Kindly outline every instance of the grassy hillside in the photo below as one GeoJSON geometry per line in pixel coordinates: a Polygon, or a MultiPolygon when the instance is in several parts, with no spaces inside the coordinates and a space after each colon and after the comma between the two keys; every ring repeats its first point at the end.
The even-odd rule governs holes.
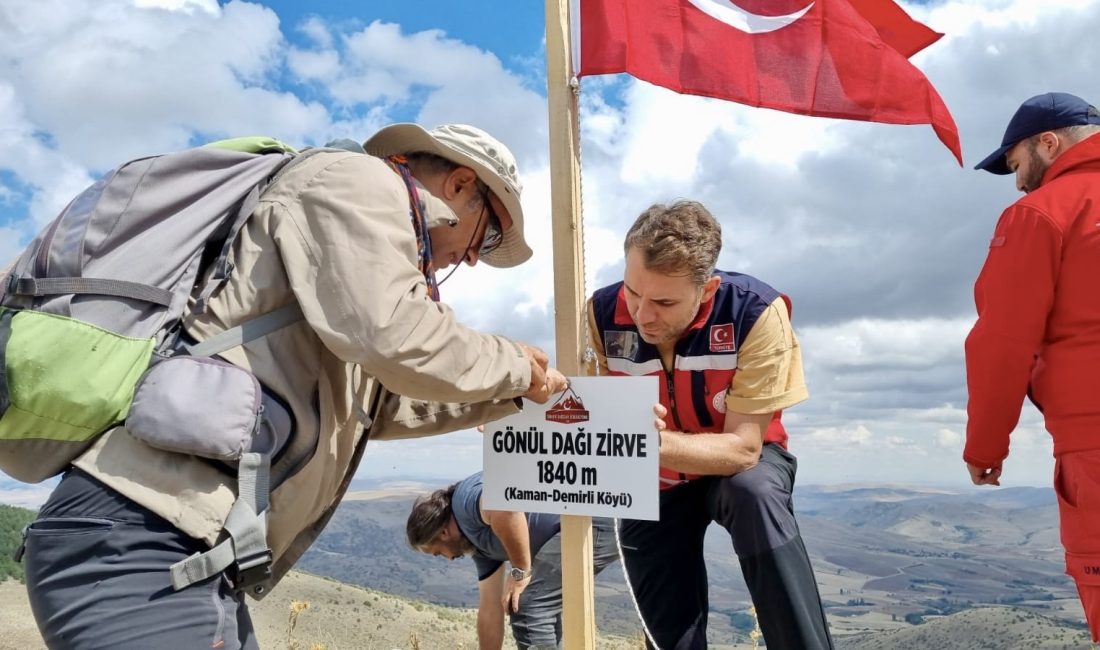
{"type": "MultiPolygon", "coordinates": [[[[861,488],[808,488],[796,492],[796,507],[837,646],[845,650],[928,648],[1088,648],[1082,628],[1083,614],[1074,586],[1063,573],[1063,559],[1057,533],[1057,509],[1051,489],[1009,488],[984,493],[885,487],[861,488]]],[[[292,578],[254,611],[265,647],[323,647],[392,648],[472,648],[474,607],[477,597],[474,567],[469,560],[450,562],[411,551],[403,540],[404,521],[414,495],[427,486],[372,489],[350,493],[324,534],[303,558],[298,568],[346,583],[357,583],[379,591],[372,591],[306,576],[292,578]],[[298,616],[299,636],[286,641],[291,602],[310,602],[298,616]],[[409,615],[406,627],[389,625],[409,615]]],[[[705,546],[711,585],[711,613],[708,634],[712,650],[748,647],[748,595],[726,532],[712,527],[705,546]]],[[[630,639],[640,630],[618,566],[612,566],[596,580],[597,628],[609,638],[630,639]]],[[[22,510],[22,519],[1,530],[13,533],[8,546],[0,546],[0,563],[15,545],[20,527],[32,514],[22,510]]],[[[6,604],[0,601],[0,629],[7,630],[6,604]]],[[[12,641],[0,634],[0,647],[40,647],[33,644],[4,646],[12,641]]],[[[13,622],[27,625],[27,614],[13,622]]]]}
{"type": "MultiPolygon", "coordinates": [[[[451,561],[417,552],[408,547],[404,535],[405,521],[416,493],[403,494],[381,493],[358,493],[346,498],[321,537],[299,562],[298,568],[314,574],[328,576],[346,583],[365,586],[412,599],[453,607],[476,607],[478,599],[476,570],[471,559],[451,561]]],[[[596,577],[596,612],[599,629],[629,637],[641,630],[617,562],[596,577]]],[[[724,626],[725,617],[718,622],[724,626]]]]}
{"type": "MultiPolygon", "coordinates": [[[[810,487],[795,494],[800,526],[813,562],[832,629],[836,638],[910,628],[917,619],[947,616],[974,608],[1009,605],[1046,617],[1061,619],[1070,627],[1084,619],[1074,586],[1063,573],[1063,558],[1057,535],[1057,509],[1052,489],[1009,488],[982,494],[960,491],[882,487],[851,489],[810,487]]],[[[304,556],[299,566],[309,572],[441,605],[473,607],[478,595],[471,561],[449,562],[412,551],[404,541],[404,524],[414,495],[427,487],[412,490],[375,490],[349,494],[316,544],[304,556]]],[[[714,525],[705,540],[712,610],[707,632],[712,644],[748,642],[749,597],[727,533],[714,525]]],[[[629,636],[639,628],[617,563],[597,577],[597,618],[599,629],[629,636]]]]}
{"type": "MultiPolygon", "coordinates": [[[[361,588],[306,574],[291,572],[272,594],[260,603],[250,602],[250,608],[260,647],[270,650],[476,650],[476,612],[470,609],[442,607],[361,588]]],[[[23,585],[10,580],[0,585],[0,650],[45,650],[36,628],[23,585]]],[[[603,635],[596,642],[600,650],[639,650],[640,640],[626,637],[603,635]]],[[[505,650],[514,650],[515,646],[509,637],[505,650]]]]}
{"type": "Polygon", "coordinates": [[[1043,649],[1086,650],[1092,647],[1086,630],[1066,626],[1063,622],[1015,608],[1003,607],[975,609],[946,617],[930,619],[921,624],[896,631],[849,637],[838,643],[838,650],[926,650],[937,648],[956,650],[1030,650],[1043,649]]]}
{"type": "Polygon", "coordinates": [[[0,582],[11,579],[22,581],[24,576],[22,564],[15,562],[12,555],[21,542],[21,532],[24,526],[34,519],[35,513],[31,510],[5,505],[0,505],[0,582]]]}
{"type": "MultiPolygon", "coordinates": [[[[267,599],[251,607],[260,647],[269,650],[472,650],[476,647],[475,612],[471,609],[443,607],[360,588],[293,571],[267,599]]],[[[887,632],[866,633],[837,639],[838,650],[1085,650],[1091,647],[1085,631],[1054,619],[1010,607],[976,609],[887,632]]],[[[0,650],[44,650],[34,625],[23,586],[10,580],[0,585],[0,650]]],[[[642,647],[638,638],[603,635],[596,641],[598,650],[637,650],[642,647]]],[[[750,644],[711,644],[712,650],[749,650],[750,644]]],[[[504,648],[514,650],[515,646],[509,639],[504,648]]]]}

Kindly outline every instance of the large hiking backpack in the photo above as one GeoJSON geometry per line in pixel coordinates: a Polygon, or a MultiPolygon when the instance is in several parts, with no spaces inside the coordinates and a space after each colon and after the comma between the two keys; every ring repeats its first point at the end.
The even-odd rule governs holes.
{"type": "Polygon", "coordinates": [[[263,190],[298,154],[289,146],[268,138],[238,138],[197,148],[125,162],[77,196],[20,256],[0,289],[0,470],[24,482],[39,482],[62,471],[104,432],[124,422],[130,434],[156,447],[224,462],[237,468],[239,494],[226,522],[224,539],[208,552],[194,555],[170,568],[177,590],[227,569],[239,588],[261,596],[271,560],[265,532],[271,454],[253,447],[270,418],[264,418],[260,383],[248,371],[209,357],[293,323],[302,317],[296,302],[193,345],[181,339],[181,321],[192,299],[199,314],[233,271],[230,250],[263,190]]]}
{"type": "Polygon", "coordinates": [[[204,262],[215,265],[198,291],[197,310],[204,310],[207,298],[223,284],[232,270],[227,253],[266,184],[295,155],[292,148],[267,138],[242,138],[124,163],[77,196],[35,239],[17,261],[0,293],[0,470],[24,482],[37,482],[59,473],[101,433],[126,419],[137,382],[155,361],[176,354],[180,323],[204,262]]]}

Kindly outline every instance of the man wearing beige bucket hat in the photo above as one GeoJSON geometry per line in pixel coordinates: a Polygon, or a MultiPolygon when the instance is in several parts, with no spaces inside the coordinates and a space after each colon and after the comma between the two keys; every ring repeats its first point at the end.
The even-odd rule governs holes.
{"type": "MultiPolygon", "coordinates": [[[[532,253],[524,238],[522,207],[520,201],[521,184],[518,178],[516,162],[510,151],[501,143],[484,131],[468,125],[454,124],[442,125],[429,131],[414,123],[401,123],[383,128],[365,143],[364,147],[368,153],[383,157],[398,154],[423,154],[435,156],[451,163],[459,170],[464,168],[473,172],[489,193],[480,197],[488,200],[491,206],[488,213],[502,220],[503,236],[498,245],[480,257],[487,265],[504,268],[515,266],[529,259],[532,253]]],[[[429,191],[450,205],[461,192],[464,178],[468,183],[468,173],[460,173],[453,179],[448,178],[429,191]]],[[[467,261],[476,261],[477,257],[467,257],[467,261]]]]}
{"type": "Polygon", "coordinates": [[[183,337],[198,344],[280,307],[297,303],[303,319],[219,354],[224,361],[252,372],[262,388],[262,423],[249,451],[270,459],[270,489],[255,495],[260,552],[240,555],[235,534],[229,566],[213,558],[226,544],[234,503],[247,497],[234,468],[192,454],[153,446],[119,426],[103,434],[71,466],[25,535],[27,584],[33,611],[49,648],[170,647],[257,648],[244,594],[264,598],[321,533],[347,488],[370,440],[426,436],[473,427],[518,411],[521,396],[543,402],[567,384],[538,348],[465,327],[439,299],[434,271],[467,262],[510,268],[528,259],[516,162],[507,147],[477,127],[451,124],[428,130],[407,123],[383,128],[357,152],[326,148],[305,151],[266,189],[232,247],[233,274],[202,313],[185,316],[183,337]]]}

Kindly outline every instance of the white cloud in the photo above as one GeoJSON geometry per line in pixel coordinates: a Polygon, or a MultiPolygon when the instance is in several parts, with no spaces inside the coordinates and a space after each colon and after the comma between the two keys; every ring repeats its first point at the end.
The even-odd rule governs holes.
{"type": "Polygon", "coordinates": [[[323,49],[328,49],[333,47],[334,38],[331,30],[328,25],[324,21],[317,17],[312,17],[305,20],[297,29],[303,33],[317,46],[323,49]]]}
{"type": "Polygon", "coordinates": [[[144,8],[157,8],[169,10],[175,12],[180,12],[191,14],[197,11],[216,16],[220,13],[220,7],[217,0],[134,0],[135,7],[144,8]]]}
{"type": "Polygon", "coordinates": [[[849,367],[886,366],[908,368],[925,368],[938,365],[947,359],[959,356],[965,336],[974,320],[968,318],[947,320],[941,319],[912,320],[858,319],[834,325],[801,327],[797,330],[803,346],[812,350],[818,363],[849,367]]]}
{"type": "Polygon", "coordinates": [[[129,157],[185,147],[197,133],[219,138],[229,134],[271,133],[292,141],[306,141],[306,135],[324,131],[331,120],[324,109],[285,92],[269,89],[269,78],[281,63],[282,38],[276,13],[255,3],[231,2],[215,12],[191,10],[209,3],[141,8],[120,0],[46,2],[6,3],[0,10],[0,75],[13,89],[26,115],[33,116],[34,131],[49,134],[51,145],[77,163],[100,172],[129,157]]]}
{"type": "Polygon", "coordinates": [[[494,125],[494,135],[508,143],[519,160],[545,163],[546,125],[544,101],[537,92],[527,87],[523,78],[505,68],[497,56],[478,47],[450,38],[442,28],[407,34],[398,24],[375,21],[359,31],[343,34],[338,40],[323,23],[313,18],[303,28],[313,42],[312,48],[292,48],[288,56],[288,67],[305,80],[320,84],[323,92],[342,109],[363,105],[397,106],[414,100],[419,103],[419,122],[431,126],[447,122],[461,122],[484,126],[494,125]]]}
{"type": "Polygon", "coordinates": [[[923,408],[913,414],[914,420],[938,423],[953,424],[961,424],[965,425],[967,415],[965,409],[949,405],[944,406],[923,408]]]}
{"type": "Polygon", "coordinates": [[[900,452],[910,454],[915,454],[921,456],[926,456],[927,452],[924,447],[909,438],[902,436],[889,436],[884,441],[887,449],[894,453],[900,452]]]}
{"type": "Polygon", "coordinates": [[[23,235],[21,231],[5,226],[0,226],[0,271],[6,268],[8,264],[14,261],[22,248],[19,244],[23,235]]]}
{"type": "Polygon", "coordinates": [[[718,133],[735,146],[727,153],[731,156],[745,156],[762,165],[780,165],[789,172],[794,172],[799,158],[810,153],[824,153],[834,150],[841,142],[833,133],[839,121],[801,116],[764,109],[750,109],[734,104],[697,97],[678,95],[671,91],[642,82],[631,83],[625,97],[627,107],[623,137],[621,179],[629,184],[685,185],[697,176],[702,148],[718,133]]]}
{"type": "Polygon", "coordinates": [[[964,439],[964,435],[949,429],[940,429],[936,435],[936,444],[941,447],[956,449],[961,449],[962,443],[964,439]]]}
{"type": "Polygon", "coordinates": [[[925,22],[944,34],[946,38],[962,39],[975,30],[982,29],[1031,28],[1055,15],[1061,19],[1070,16],[1076,16],[1090,5],[1087,0],[1047,0],[1041,3],[1029,2],[1025,0],[989,0],[982,2],[912,3],[904,3],[906,9],[914,18],[925,22]]]}
{"type": "Polygon", "coordinates": [[[291,50],[288,54],[288,66],[299,78],[312,81],[326,82],[336,77],[340,69],[339,55],[334,51],[326,49],[321,51],[291,50]]]}
{"type": "MultiPolygon", "coordinates": [[[[867,446],[872,445],[874,436],[862,423],[850,428],[840,428],[834,427],[810,430],[807,435],[803,436],[799,444],[825,446],[844,445],[867,446]]],[[[836,451],[841,454],[839,446],[836,451]]]]}
{"type": "MultiPolygon", "coordinates": [[[[29,220],[14,224],[10,231],[21,235],[11,239],[5,238],[12,248],[29,233],[22,232],[44,224],[76,194],[91,182],[91,177],[65,154],[45,145],[33,123],[27,117],[26,110],[19,98],[17,91],[11,84],[0,81],[0,155],[1,165],[15,175],[20,182],[30,187],[33,192],[29,208],[29,220]]],[[[4,196],[9,199],[13,196],[9,188],[4,196]]],[[[6,255],[0,255],[0,260],[8,259],[6,255]]]]}

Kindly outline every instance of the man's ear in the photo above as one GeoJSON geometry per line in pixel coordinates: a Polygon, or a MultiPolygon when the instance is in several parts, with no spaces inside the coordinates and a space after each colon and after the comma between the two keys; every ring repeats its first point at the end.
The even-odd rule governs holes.
{"type": "Polygon", "coordinates": [[[451,525],[452,527],[453,518],[448,521],[448,522],[440,531],[439,533],[433,541],[447,542],[452,539],[451,525]]]}
{"type": "Polygon", "coordinates": [[[459,166],[448,174],[444,183],[444,198],[450,200],[454,199],[461,194],[469,186],[476,186],[477,175],[471,168],[459,166]]]}
{"type": "Polygon", "coordinates": [[[702,302],[706,302],[712,298],[720,286],[721,280],[719,276],[715,275],[710,277],[703,285],[704,290],[702,297],[702,302]]]}
{"type": "Polygon", "coordinates": [[[1038,141],[1036,146],[1037,150],[1046,162],[1051,162],[1064,151],[1066,140],[1054,132],[1048,131],[1039,134],[1038,141]]]}

